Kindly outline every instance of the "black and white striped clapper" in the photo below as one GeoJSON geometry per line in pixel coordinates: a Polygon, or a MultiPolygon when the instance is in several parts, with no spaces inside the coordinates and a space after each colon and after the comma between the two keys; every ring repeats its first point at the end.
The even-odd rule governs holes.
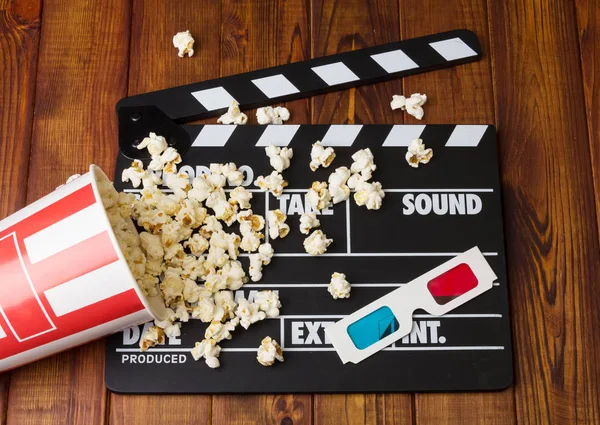
{"type": "Polygon", "coordinates": [[[177,87],[138,95],[122,99],[116,108],[155,105],[172,120],[183,122],[220,115],[230,106],[233,100],[237,101],[243,110],[325,93],[362,85],[374,83],[471,62],[481,59],[481,49],[476,35],[467,29],[441,33],[308,60],[177,87]]]}

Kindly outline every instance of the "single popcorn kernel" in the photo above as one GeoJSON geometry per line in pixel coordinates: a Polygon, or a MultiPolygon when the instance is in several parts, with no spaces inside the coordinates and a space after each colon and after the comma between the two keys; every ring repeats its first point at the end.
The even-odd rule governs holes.
{"type": "Polygon", "coordinates": [[[346,274],[336,272],[332,274],[331,280],[328,286],[328,291],[334,299],[345,298],[349,298],[350,296],[351,288],[350,284],[346,279],[346,274]]]}
{"type": "Polygon", "coordinates": [[[270,164],[276,171],[280,173],[286,169],[290,167],[290,161],[293,156],[293,150],[289,148],[285,147],[281,148],[274,145],[270,145],[265,148],[265,151],[270,160],[270,164]]]}
{"type": "Polygon", "coordinates": [[[279,344],[274,340],[270,337],[266,337],[261,341],[261,345],[257,352],[257,359],[260,364],[264,366],[272,366],[275,362],[275,360],[282,362],[284,361],[282,350],[279,344]]]}
{"type": "Polygon", "coordinates": [[[320,230],[315,230],[309,237],[304,240],[303,244],[305,249],[308,254],[313,255],[320,255],[326,252],[328,247],[333,241],[332,239],[327,239],[326,235],[320,230]]]}
{"type": "Polygon", "coordinates": [[[367,209],[372,210],[377,210],[381,208],[383,198],[385,197],[385,193],[382,189],[381,183],[377,182],[369,183],[371,182],[363,182],[357,187],[357,191],[354,195],[354,199],[357,205],[361,206],[366,205],[367,209]]]}
{"type": "Polygon", "coordinates": [[[234,100],[229,107],[227,112],[217,119],[217,123],[226,124],[230,124],[243,125],[247,123],[248,118],[246,114],[241,112],[239,107],[239,103],[234,100]]]}
{"type": "Polygon", "coordinates": [[[173,43],[174,47],[178,49],[178,56],[182,58],[187,54],[189,57],[193,56],[194,52],[193,48],[195,40],[192,37],[189,30],[182,32],[178,32],[173,38],[173,43]]]}
{"type": "Polygon", "coordinates": [[[306,195],[306,199],[309,205],[316,210],[319,211],[330,206],[331,202],[331,195],[327,187],[327,183],[323,182],[315,181],[309,190],[306,195]]]}
{"type": "Polygon", "coordinates": [[[333,148],[331,147],[324,148],[319,140],[312,145],[312,149],[310,155],[311,157],[311,161],[309,165],[312,171],[316,171],[320,166],[327,168],[332,162],[335,159],[336,155],[333,148]]]}
{"type": "Polygon", "coordinates": [[[408,148],[405,158],[407,162],[411,167],[418,168],[419,164],[427,164],[433,156],[433,152],[431,148],[425,149],[422,139],[418,139],[413,140],[408,148]]]}
{"type": "Polygon", "coordinates": [[[277,209],[278,210],[268,211],[267,215],[269,235],[272,239],[283,238],[289,234],[290,229],[289,225],[285,224],[287,217],[281,210],[277,209]]]}
{"type": "Polygon", "coordinates": [[[140,343],[140,347],[141,351],[146,351],[150,348],[157,345],[165,345],[165,335],[163,329],[157,326],[151,326],[142,336],[140,343]]]}
{"type": "Polygon", "coordinates": [[[269,191],[276,197],[281,196],[284,188],[288,186],[288,182],[284,180],[281,174],[277,173],[277,171],[273,171],[271,174],[265,177],[260,175],[256,180],[254,184],[259,187],[263,191],[269,191]]]}
{"type": "Polygon", "coordinates": [[[315,228],[320,226],[320,222],[317,217],[315,212],[309,212],[301,215],[300,220],[300,229],[301,233],[308,235],[311,229],[315,228]]]}

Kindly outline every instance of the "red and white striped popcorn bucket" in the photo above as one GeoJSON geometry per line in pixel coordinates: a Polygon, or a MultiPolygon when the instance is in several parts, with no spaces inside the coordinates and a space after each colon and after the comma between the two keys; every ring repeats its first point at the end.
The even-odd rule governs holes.
{"type": "Polygon", "coordinates": [[[165,306],[157,299],[147,299],[138,286],[119,247],[103,205],[97,181],[107,179],[99,167],[92,165],[89,172],[1,221],[0,226],[0,371],[10,369],[99,338],[127,327],[162,317],[165,306]]]}

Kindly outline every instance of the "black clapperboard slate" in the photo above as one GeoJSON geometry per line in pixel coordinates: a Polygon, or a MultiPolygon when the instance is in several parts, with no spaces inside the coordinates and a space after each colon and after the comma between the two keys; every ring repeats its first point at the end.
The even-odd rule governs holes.
{"type": "MultiPolygon", "coordinates": [[[[207,171],[210,163],[235,162],[246,175],[245,186],[253,192],[252,209],[259,214],[278,208],[287,213],[291,232],[285,239],[269,240],[276,252],[260,283],[248,282],[236,295],[252,299],[255,290],[276,289],[283,305],[280,318],[263,320],[246,330],[238,326],[231,341],[222,341],[221,368],[212,370],[201,360],[195,363],[190,353],[196,341],[202,341],[206,324],[193,320],[182,326],[182,336],[141,354],[138,343],[146,325],[131,327],[108,338],[106,352],[106,384],[111,391],[125,393],[250,393],[448,391],[500,390],[511,385],[513,375],[507,285],[496,139],[494,126],[416,125],[295,125],[267,126],[177,125],[188,120],[222,113],[230,98],[222,99],[224,88],[244,109],[477,60],[482,55],[476,37],[469,31],[459,30],[234,76],[123,99],[118,105],[120,150],[115,173],[115,188],[136,193],[130,185],[119,182],[122,170],[130,166],[131,157],[145,158],[133,145],[150,131],[161,134],[184,155],[180,169],[194,176],[207,171]],[[417,310],[412,334],[358,364],[343,364],[323,333],[325,327],[473,246],[479,246],[499,278],[493,289],[444,316],[435,318],[417,310]],[[304,235],[299,232],[299,216],[308,208],[303,196],[314,180],[325,181],[338,166],[350,166],[352,153],[369,146],[378,168],[372,180],[381,182],[386,193],[382,209],[372,212],[349,200],[320,213],[321,229],[334,241],[325,255],[310,258],[303,249],[304,235]],[[251,182],[272,171],[263,148],[271,143],[293,148],[294,154],[290,168],[282,172],[289,185],[279,199],[260,191],[251,182]],[[365,77],[372,56],[387,51],[406,54],[420,69],[381,70],[365,77]],[[300,91],[289,94],[259,93],[249,88],[251,79],[284,74],[300,91]],[[256,350],[265,336],[274,337],[284,348],[285,362],[266,368],[256,361],[256,350]],[[337,156],[331,167],[313,172],[309,169],[311,144],[318,140],[335,148],[337,156]],[[419,136],[435,153],[430,163],[414,169],[404,161],[408,143],[419,136]],[[332,272],[344,272],[352,285],[351,299],[333,300],[326,289],[332,272]],[[317,82],[310,67],[333,64],[341,79],[351,78],[339,69],[340,62],[360,79],[342,83],[327,74],[317,82]],[[449,40],[452,48],[456,39],[473,50],[433,48],[432,43],[449,40]],[[301,64],[309,78],[299,79],[301,64]],[[210,96],[192,94],[209,90],[210,96]]],[[[289,85],[279,84],[279,89],[290,92],[289,85]]],[[[247,270],[247,255],[239,258],[247,270]]]]}

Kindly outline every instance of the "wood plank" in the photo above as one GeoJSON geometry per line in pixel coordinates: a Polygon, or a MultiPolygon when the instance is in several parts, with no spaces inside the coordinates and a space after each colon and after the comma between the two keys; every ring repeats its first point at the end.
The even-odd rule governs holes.
{"type": "MultiPolygon", "coordinates": [[[[305,0],[270,0],[261,2],[224,0],[222,4],[221,67],[222,76],[303,60],[309,58],[309,9],[305,0]]],[[[312,397],[308,395],[270,395],[218,396],[214,395],[213,401],[212,423],[249,424],[279,424],[284,425],[312,423],[312,397]]],[[[301,99],[285,104],[290,109],[291,117],[289,123],[307,123],[309,118],[309,100],[301,99]]],[[[256,123],[255,109],[247,112],[250,123],[256,123]]],[[[227,358],[223,357],[223,363],[227,363],[227,358]]]]}
{"type": "Polygon", "coordinates": [[[600,341],[598,326],[600,318],[600,286],[595,284],[600,264],[600,255],[594,205],[593,185],[585,116],[583,86],[579,61],[575,12],[572,3],[559,0],[541,1],[489,1],[497,98],[497,117],[501,138],[500,146],[504,204],[516,366],[515,398],[518,423],[548,423],[595,424],[600,422],[600,368],[596,356],[600,341]]]}
{"type": "MultiPolygon", "coordinates": [[[[343,1],[314,0],[312,7],[313,12],[312,29],[312,58],[400,40],[400,29],[398,7],[398,2],[381,0],[368,3],[356,0],[343,1]]],[[[401,80],[340,91],[312,98],[313,106],[312,123],[319,124],[364,123],[403,123],[403,117],[399,114],[393,114],[389,106],[393,94],[401,93],[401,80]]],[[[314,422],[319,425],[334,424],[412,424],[412,403],[411,396],[406,394],[395,394],[383,395],[365,394],[331,395],[322,394],[314,396],[314,422]]]]}
{"type": "MultiPolygon", "coordinates": [[[[37,67],[37,57],[39,42],[40,16],[41,1],[16,1],[0,0],[0,69],[4,78],[0,79],[0,133],[2,140],[0,144],[0,188],[14,188],[14,190],[0,190],[0,219],[6,217],[25,205],[26,191],[17,189],[26,187],[29,162],[35,79],[37,67]]],[[[0,424],[6,424],[7,402],[10,372],[0,374],[0,424]]]]}
{"type": "MultiPolygon", "coordinates": [[[[218,51],[220,46],[219,39],[220,4],[209,0],[202,1],[186,0],[178,2],[176,7],[171,3],[160,0],[144,1],[133,1],[131,33],[131,44],[128,94],[132,95],[219,77],[218,51]],[[172,38],[177,32],[189,30],[195,40],[193,57],[179,58],[172,42],[172,38]],[[190,11],[201,11],[201,13],[190,13],[190,11]]],[[[172,423],[183,425],[209,422],[211,405],[211,396],[164,396],[154,395],[144,396],[122,395],[110,393],[110,424],[142,424],[146,425],[172,423]]],[[[206,367],[203,363],[197,367],[206,367]]]]}
{"type": "MultiPolygon", "coordinates": [[[[495,122],[494,99],[486,0],[459,0],[449,9],[445,0],[426,0],[415,3],[408,0],[400,0],[402,38],[406,39],[459,28],[466,28],[474,31],[482,44],[484,57],[481,61],[454,68],[416,75],[404,79],[404,95],[409,96],[413,93],[425,93],[429,96],[425,108],[424,123],[488,124],[495,122]]],[[[515,421],[513,389],[497,393],[467,394],[446,393],[432,394],[416,394],[415,399],[416,424],[484,424],[511,424],[515,421]]],[[[406,123],[414,124],[420,122],[406,113],[406,123]]]]}
{"type": "Polygon", "coordinates": [[[576,6],[580,53],[585,101],[592,170],[594,178],[596,209],[599,231],[600,229],[600,123],[598,119],[600,112],[600,31],[600,0],[576,0],[576,6]]]}
{"type": "MultiPolygon", "coordinates": [[[[31,202],[50,192],[70,175],[77,172],[85,172],[91,162],[95,162],[110,173],[113,166],[117,137],[114,107],[117,100],[125,94],[126,80],[114,77],[126,75],[129,40],[129,3],[115,0],[102,2],[57,0],[44,5],[38,68],[27,202],[31,202]]],[[[49,358],[13,371],[10,384],[7,424],[59,423],[103,424],[106,398],[103,375],[104,343],[99,341],[49,358]]]]}

